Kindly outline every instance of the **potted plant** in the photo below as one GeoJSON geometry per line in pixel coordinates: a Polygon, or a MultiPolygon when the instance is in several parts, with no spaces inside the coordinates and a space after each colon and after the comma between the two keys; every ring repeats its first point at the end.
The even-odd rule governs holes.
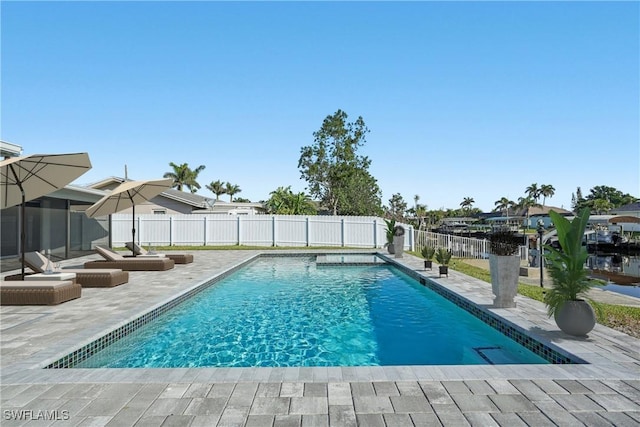
{"type": "Polygon", "coordinates": [[[396,258],[402,258],[403,254],[404,246],[404,237],[405,231],[404,227],[400,226],[401,225],[396,225],[393,229],[393,244],[396,258]]]}
{"type": "Polygon", "coordinates": [[[589,278],[588,271],[584,266],[588,256],[587,248],[583,245],[584,232],[590,215],[589,209],[585,208],[571,221],[553,211],[548,212],[557,232],[559,248],[548,245],[543,246],[546,251],[544,256],[549,274],[552,280],[552,287],[545,293],[544,301],[548,308],[548,316],[554,316],[557,325],[565,333],[577,336],[585,336],[592,330],[596,322],[596,315],[586,295],[588,290],[597,283],[589,278]]]}
{"type": "Polygon", "coordinates": [[[432,259],[435,254],[435,248],[430,246],[424,246],[421,250],[421,254],[424,259],[424,266],[425,270],[428,269],[432,270],[432,259]]]}
{"type": "Polygon", "coordinates": [[[514,299],[517,293],[520,264],[519,248],[521,242],[514,232],[507,230],[497,230],[489,236],[490,250],[489,259],[492,291],[495,296],[494,301],[494,307],[503,308],[511,308],[516,306],[514,299]]]}
{"type": "Polygon", "coordinates": [[[440,276],[444,274],[448,277],[448,265],[450,260],[452,256],[452,252],[444,248],[440,247],[435,253],[435,258],[439,265],[439,274],[440,276]]]}
{"type": "Polygon", "coordinates": [[[389,254],[393,254],[395,253],[394,242],[393,243],[394,237],[394,231],[396,220],[395,222],[395,219],[386,220],[385,218],[386,227],[387,225],[386,232],[386,242],[385,246],[386,246],[389,253],[389,254]]]}

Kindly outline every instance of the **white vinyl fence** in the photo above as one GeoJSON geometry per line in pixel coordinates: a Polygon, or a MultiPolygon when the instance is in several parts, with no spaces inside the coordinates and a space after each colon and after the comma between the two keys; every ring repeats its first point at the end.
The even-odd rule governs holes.
{"type": "MultiPolygon", "coordinates": [[[[137,215],[135,219],[136,243],[145,246],[204,246],[237,245],[260,246],[321,246],[383,248],[386,242],[386,225],[383,219],[375,217],[339,216],[256,215],[204,215],[200,214],[182,215],[137,215]]],[[[112,245],[116,247],[123,246],[132,239],[133,217],[126,214],[114,214],[112,218],[112,245]]],[[[406,229],[405,238],[405,250],[411,250],[413,246],[413,227],[404,224],[406,229]]]]}
{"type": "MultiPolygon", "coordinates": [[[[376,217],[336,216],[258,215],[155,215],[137,215],[135,219],[136,235],[136,243],[143,246],[222,246],[235,245],[258,246],[322,246],[374,248],[384,248],[386,241],[386,225],[384,219],[376,217]]],[[[463,258],[487,258],[489,253],[489,242],[484,239],[479,239],[414,230],[411,225],[401,224],[406,228],[404,249],[420,251],[423,246],[443,247],[452,251],[453,256],[463,258]]],[[[133,217],[127,214],[114,214],[112,218],[112,246],[121,247],[132,239],[133,217]]],[[[521,259],[528,259],[527,246],[521,246],[521,259]]]]}
{"type": "MultiPolygon", "coordinates": [[[[424,231],[415,231],[415,250],[419,253],[424,246],[428,246],[436,248],[443,247],[450,250],[454,257],[464,258],[481,259],[488,258],[490,251],[490,244],[488,240],[484,239],[480,239],[428,232],[424,231]]],[[[520,257],[523,261],[528,259],[528,249],[526,245],[520,245],[520,257]]]]}

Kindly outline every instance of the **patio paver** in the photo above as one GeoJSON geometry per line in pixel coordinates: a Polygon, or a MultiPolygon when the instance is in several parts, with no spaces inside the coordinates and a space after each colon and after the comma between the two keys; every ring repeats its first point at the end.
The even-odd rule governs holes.
{"type": "MultiPolygon", "coordinates": [[[[193,251],[195,262],[164,272],[131,272],[129,283],[112,289],[84,288],[82,298],[57,306],[1,306],[0,311],[0,407],[3,412],[2,426],[24,425],[197,426],[234,425],[257,426],[366,426],[496,425],[500,426],[549,425],[637,426],[640,422],[640,341],[598,324],[586,340],[561,334],[541,303],[517,296],[517,308],[494,310],[549,344],[587,360],[587,365],[548,365],[285,368],[79,369],[41,369],[47,364],[132,319],[217,275],[258,255],[260,251],[193,251]]],[[[447,279],[422,270],[422,260],[406,254],[401,259],[390,259],[490,310],[492,298],[490,285],[451,270],[447,279]]],[[[77,266],[93,256],[62,263],[77,266]]]]}

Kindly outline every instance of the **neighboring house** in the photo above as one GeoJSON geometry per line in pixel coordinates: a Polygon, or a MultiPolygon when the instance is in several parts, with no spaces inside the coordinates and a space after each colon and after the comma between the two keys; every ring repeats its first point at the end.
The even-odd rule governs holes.
{"type": "Polygon", "coordinates": [[[265,214],[266,210],[263,204],[258,202],[228,202],[220,200],[212,200],[208,209],[195,212],[193,213],[206,214],[240,215],[246,215],[265,214]]]}
{"type": "Polygon", "coordinates": [[[614,215],[622,215],[635,216],[640,217],[640,201],[632,203],[611,210],[610,213],[614,215]]]}
{"type": "MultiPolygon", "coordinates": [[[[226,202],[206,197],[196,194],[174,189],[168,189],[148,202],[135,205],[135,215],[154,214],[164,215],[202,213],[200,214],[218,214],[241,215],[265,213],[264,206],[260,203],[226,202]]],[[[89,185],[88,187],[108,192],[112,190],[126,180],[123,178],[113,176],[89,185]]],[[[117,212],[125,214],[133,212],[131,208],[117,212]]]]}
{"type": "MultiPolygon", "coordinates": [[[[72,185],[68,185],[63,188],[39,198],[27,201],[25,211],[25,248],[26,252],[35,251],[50,250],[53,260],[69,258],[92,253],[92,247],[96,244],[109,244],[109,221],[89,219],[83,211],[104,196],[105,192],[72,185]]],[[[20,206],[13,206],[2,210],[0,217],[0,255],[2,259],[2,272],[19,268],[21,218],[20,206]]],[[[23,147],[0,140],[0,155],[4,158],[16,157],[22,155],[23,147]]]]}
{"type": "Polygon", "coordinates": [[[8,158],[20,156],[22,153],[22,147],[18,145],[4,141],[0,141],[0,156],[3,158],[8,158]]]}
{"type": "Polygon", "coordinates": [[[490,225],[492,230],[507,229],[514,231],[518,231],[522,226],[525,221],[525,218],[518,216],[494,216],[485,218],[485,222],[490,225]]]}
{"type": "Polygon", "coordinates": [[[548,212],[553,211],[563,216],[570,216],[574,213],[565,209],[552,206],[533,206],[523,210],[519,213],[524,219],[524,224],[529,228],[536,228],[540,219],[543,223],[545,228],[552,226],[550,217],[548,212]],[[528,222],[526,221],[528,216],[528,222]]]}
{"type": "MultiPolygon", "coordinates": [[[[173,189],[168,189],[148,202],[140,203],[135,206],[135,210],[136,214],[189,214],[199,210],[207,209],[209,199],[196,194],[180,191],[173,189]]],[[[112,176],[95,183],[88,185],[89,188],[98,189],[108,193],[126,180],[124,178],[112,176]]],[[[133,212],[131,207],[118,212],[124,214],[133,212]]]]}
{"type": "MultiPolygon", "coordinates": [[[[633,203],[616,208],[610,211],[610,213],[616,216],[625,216],[640,217],[640,201],[633,203]]],[[[626,232],[640,232],[640,224],[634,223],[624,223],[620,225],[622,230],[626,232]]]]}

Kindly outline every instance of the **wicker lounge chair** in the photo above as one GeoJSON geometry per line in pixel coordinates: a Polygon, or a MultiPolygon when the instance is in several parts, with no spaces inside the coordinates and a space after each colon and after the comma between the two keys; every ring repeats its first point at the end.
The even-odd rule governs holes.
{"type": "MultiPolygon", "coordinates": [[[[120,269],[103,268],[99,269],[90,269],[64,268],[60,271],[76,274],[76,282],[80,283],[83,287],[112,287],[127,283],[129,278],[129,273],[120,269]]],[[[25,262],[27,266],[37,273],[44,273],[48,260],[40,252],[30,252],[25,254],[25,262]]]]}
{"type": "Polygon", "coordinates": [[[41,282],[39,281],[16,281],[8,282],[2,281],[0,284],[0,305],[55,305],[77,298],[81,297],[82,286],[72,281],[41,282]]]}
{"type": "Polygon", "coordinates": [[[177,254],[154,254],[147,251],[147,250],[133,242],[126,242],[125,245],[126,247],[138,256],[149,257],[165,257],[174,260],[175,264],[183,264],[192,263],[194,259],[193,255],[191,254],[175,253],[177,254]]]}
{"type": "Polygon", "coordinates": [[[137,258],[126,258],[109,248],[98,245],[95,248],[96,252],[105,258],[105,260],[85,262],[84,267],[88,269],[117,268],[126,271],[164,271],[174,268],[175,262],[168,258],[153,258],[147,257],[137,258]]]}

